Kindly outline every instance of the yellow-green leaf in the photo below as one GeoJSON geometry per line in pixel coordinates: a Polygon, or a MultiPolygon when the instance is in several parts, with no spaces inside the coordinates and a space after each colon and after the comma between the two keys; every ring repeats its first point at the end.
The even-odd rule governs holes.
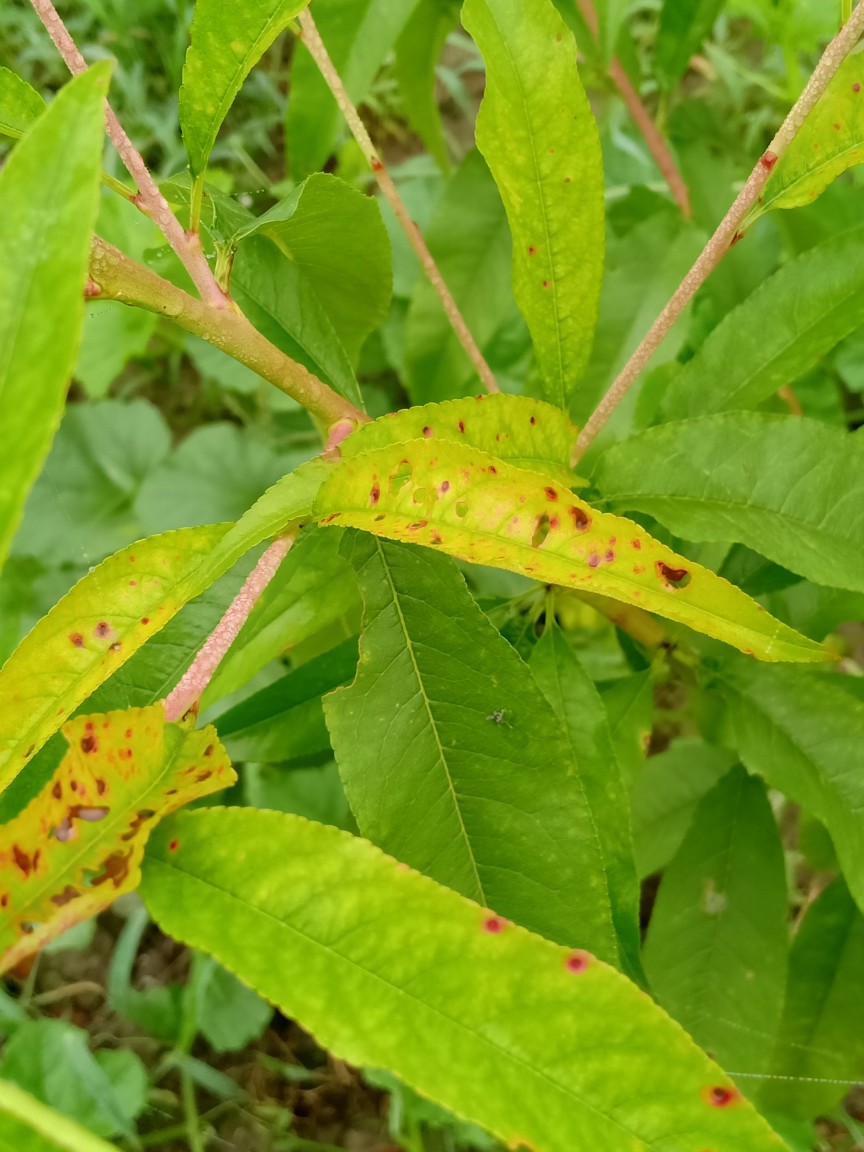
{"type": "Polygon", "coordinates": [[[160,818],[194,799],[228,787],[236,777],[212,727],[194,731],[166,723],[161,703],[150,707],[74,719],[62,728],[70,747],[53,778],[24,811],[0,829],[0,904],[5,912],[0,926],[0,971],[6,971],[72,925],[107,907],[117,896],[138,886],[141,860],[149,833],[160,818]]]}
{"type": "Polygon", "coordinates": [[[864,161],[864,55],[858,54],[847,59],[787,150],[777,163],[767,183],[762,197],[745,222],[745,228],[769,210],[795,208],[815,201],[835,179],[849,168],[864,161]]]}
{"type": "Polygon", "coordinates": [[[41,95],[28,83],[15,73],[5,68],[0,68],[0,132],[19,139],[32,125],[45,110],[45,102],[41,95]]]}
{"type": "Polygon", "coordinates": [[[176,613],[189,597],[183,595],[183,582],[198,570],[228,530],[227,524],[166,533],[135,544],[110,557],[83,578],[31,631],[0,670],[0,791],[4,790],[31,758],[67,717],[176,613]]]}
{"type": "Polygon", "coordinates": [[[486,159],[501,194],[513,236],[513,285],[516,299],[530,329],[543,378],[545,397],[565,408],[589,361],[598,309],[604,259],[604,204],[602,159],[598,129],[579,77],[575,39],[551,0],[466,0],[462,19],[486,62],[486,90],[477,123],[477,144],[486,159]]]}
{"type": "Polygon", "coordinates": [[[469,561],[523,573],[540,581],[592,591],[652,611],[728,643],[763,660],[804,662],[826,660],[825,649],[768,615],[755,601],[716,574],[674,553],[634,523],[622,517],[596,511],[555,480],[540,473],[520,469],[475,449],[429,439],[378,450],[341,462],[321,487],[315,509],[322,523],[356,527],[390,538],[437,548],[469,561]]]}
{"type": "Polygon", "coordinates": [[[569,465],[579,431],[561,409],[541,401],[501,393],[429,404],[396,412],[361,426],[341,444],[341,454],[344,459],[414,439],[444,440],[479,449],[519,467],[540,471],[570,486],[576,482],[569,465]]]}

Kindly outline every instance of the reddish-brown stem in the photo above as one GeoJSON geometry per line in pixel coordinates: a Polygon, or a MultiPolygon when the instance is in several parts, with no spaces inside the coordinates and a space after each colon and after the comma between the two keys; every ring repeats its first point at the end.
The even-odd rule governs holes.
{"type": "Polygon", "coordinates": [[[331,59],[310,12],[307,8],[299,18],[301,40],[312,56],[331,92],[336,100],[350,130],[371,168],[379,187],[411,244],[429,281],[438,295],[448,320],[488,392],[500,392],[499,387],[490,368],[465,321],[431,254],[419,228],[412,218],[377,150],[331,59]]]}
{"type": "MultiPolygon", "coordinates": [[[[692,214],[688,188],[663,137],[620,61],[614,57],[609,63],[609,75],[625,104],[634,122],[644,139],[649,151],[665,180],[683,216],[689,220],[692,214]]],[[[579,8],[593,38],[598,39],[598,20],[593,0],[578,0],[579,8]]]]}
{"type": "Polygon", "coordinates": [[[864,0],[860,1],[849,20],[826,49],[808,84],[766,151],[761,157],[736,200],[695,263],[589,419],[579,436],[574,456],[574,463],[578,461],[646,367],[665,337],[726,253],[741,237],[743,224],[759,201],[765,186],[778,160],[785,152],[822,96],[843,62],[856,45],[864,29],[864,0]]]}
{"type": "MultiPolygon", "coordinates": [[[[106,108],[106,131],[138,189],[134,202],[159,228],[185,267],[204,301],[214,308],[225,309],[232,307],[231,302],[216,281],[207,262],[198,235],[185,232],[163,196],[140,154],[134,146],[109,104],[106,108]]],[[[77,75],[87,70],[87,64],[51,0],[30,0],[71,73],[77,75]]]]}
{"type": "Polygon", "coordinates": [[[214,673],[250,615],[256,603],[275,575],[294,542],[296,536],[286,536],[275,540],[264,553],[216,628],[207,640],[178,684],[164,701],[166,721],[177,722],[198,702],[212,679],[214,673]]]}

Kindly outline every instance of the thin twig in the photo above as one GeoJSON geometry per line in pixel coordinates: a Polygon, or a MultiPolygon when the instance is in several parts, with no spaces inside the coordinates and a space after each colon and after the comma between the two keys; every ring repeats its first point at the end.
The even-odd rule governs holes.
{"type": "MultiPolygon", "coordinates": [[[[141,155],[134,146],[110,106],[106,105],[106,131],[139,190],[133,201],[158,227],[187,270],[203,300],[213,307],[222,310],[231,308],[231,302],[215,280],[202,249],[199,235],[185,232],[156,184],[141,155]]],[[[87,64],[51,0],[30,0],[71,73],[77,75],[87,70],[87,64]]]]}
{"type": "Polygon", "coordinates": [[[216,628],[207,640],[178,684],[164,701],[165,718],[170,722],[179,721],[200,699],[211,680],[214,673],[251,613],[257,601],[276,574],[283,560],[292,547],[295,537],[290,535],[275,540],[264,553],[216,628]]]}
{"type": "MultiPolygon", "coordinates": [[[[642,135],[650,153],[664,178],[683,216],[689,220],[692,214],[689,191],[665,140],[659,130],[622,64],[616,57],[609,62],[609,75],[628,109],[632,119],[642,135]]],[[[580,10],[594,41],[598,40],[598,20],[593,0],[578,0],[580,10]]]]}
{"type": "Polygon", "coordinates": [[[584,427],[577,442],[574,462],[578,461],[647,365],[665,337],[711,273],[729,250],[741,237],[741,228],[748,215],[759,201],[765,186],[778,160],[785,152],[824,93],[843,62],[856,45],[864,29],[864,0],[861,0],[837,37],[829,44],[805,89],[754,169],[738,197],[691,269],[584,427]]]}
{"type": "Polygon", "coordinates": [[[331,59],[310,12],[307,8],[299,17],[300,39],[312,56],[344,116],[350,130],[371,168],[383,195],[388,202],[414,250],[429,281],[439,297],[448,320],[488,392],[492,393],[501,391],[491,370],[464,319],[431,254],[419,228],[412,218],[377,150],[331,59]]]}
{"type": "Polygon", "coordinates": [[[310,372],[306,367],[290,358],[258,331],[239,310],[216,310],[125,255],[99,237],[93,237],[89,276],[85,291],[88,298],[110,299],[157,313],[214,345],[289,395],[325,424],[328,430],[338,424],[337,444],[355,425],[368,421],[368,417],[310,372]]]}

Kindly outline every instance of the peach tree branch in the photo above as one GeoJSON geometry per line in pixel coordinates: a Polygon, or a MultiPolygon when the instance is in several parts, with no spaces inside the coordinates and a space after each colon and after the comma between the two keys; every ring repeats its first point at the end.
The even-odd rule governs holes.
{"type": "MultiPolygon", "coordinates": [[[[215,309],[227,310],[232,307],[230,300],[218,284],[208,264],[198,235],[184,230],[157,186],[141,155],[134,146],[109,104],[106,108],[106,132],[139,190],[132,200],[140,210],[151,219],[160,230],[187,270],[202,299],[215,309]]],[[[51,0],[31,0],[31,4],[39,16],[57,49],[73,75],[86,71],[87,64],[51,0]]]]}
{"type": "Polygon", "coordinates": [[[287,535],[275,540],[265,551],[217,626],[205,643],[180,681],[164,701],[166,721],[177,722],[197,704],[210,682],[217,668],[249,617],[257,601],[276,574],[281,564],[293,545],[297,535],[287,535]]]}
{"type": "Polygon", "coordinates": [[[774,166],[787,149],[822,96],[843,62],[855,47],[864,31],[864,0],[860,0],[848,21],[827,48],[803,92],[751,174],[739,195],[699,257],[587,422],[576,443],[575,461],[579,460],[648,364],[665,337],[712,272],[739,237],[741,226],[751,210],[758,202],[774,166]]]}
{"type": "Polygon", "coordinates": [[[87,292],[89,298],[112,299],[165,316],[186,330],[215,345],[296,400],[329,429],[336,425],[344,429],[369,420],[366,415],[264,337],[238,309],[217,309],[187,293],[131,259],[99,237],[93,237],[87,292]]]}
{"type": "MultiPolygon", "coordinates": [[[[609,75],[625,104],[634,123],[642,135],[648,149],[665,180],[683,216],[688,220],[692,215],[689,191],[665,140],[659,130],[622,64],[616,57],[609,63],[609,75]]],[[[598,35],[598,20],[593,0],[577,0],[584,20],[596,42],[598,35]]]]}
{"type": "Polygon", "coordinates": [[[309,51],[343,114],[350,130],[370,166],[383,195],[389,204],[416,254],[429,281],[439,297],[447,318],[487,391],[492,393],[501,391],[491,370],[464,319],[431,254],[419,228],[412,218],[377,150],[331,59],[308,7],[299,17],[300,39],[309,51]]]}

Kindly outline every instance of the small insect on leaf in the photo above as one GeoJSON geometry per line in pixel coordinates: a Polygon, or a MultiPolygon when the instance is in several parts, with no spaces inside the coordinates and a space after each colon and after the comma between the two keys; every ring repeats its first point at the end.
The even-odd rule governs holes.
{"type": "Polygon", "coordinates": [[[76,718],[62,728],[70,747],[52,779],[18,816],[0,829],[0,904],[6,913],[0,926],[0,972],[8,970],[74,924],[103,910],[119,895],[138,886],[140,863],[149,834],[160,818],[192,800],[230,786],[236,776],[212,729],[191,731],[166,723],[161,703],[147,708],[76,718]]]}

